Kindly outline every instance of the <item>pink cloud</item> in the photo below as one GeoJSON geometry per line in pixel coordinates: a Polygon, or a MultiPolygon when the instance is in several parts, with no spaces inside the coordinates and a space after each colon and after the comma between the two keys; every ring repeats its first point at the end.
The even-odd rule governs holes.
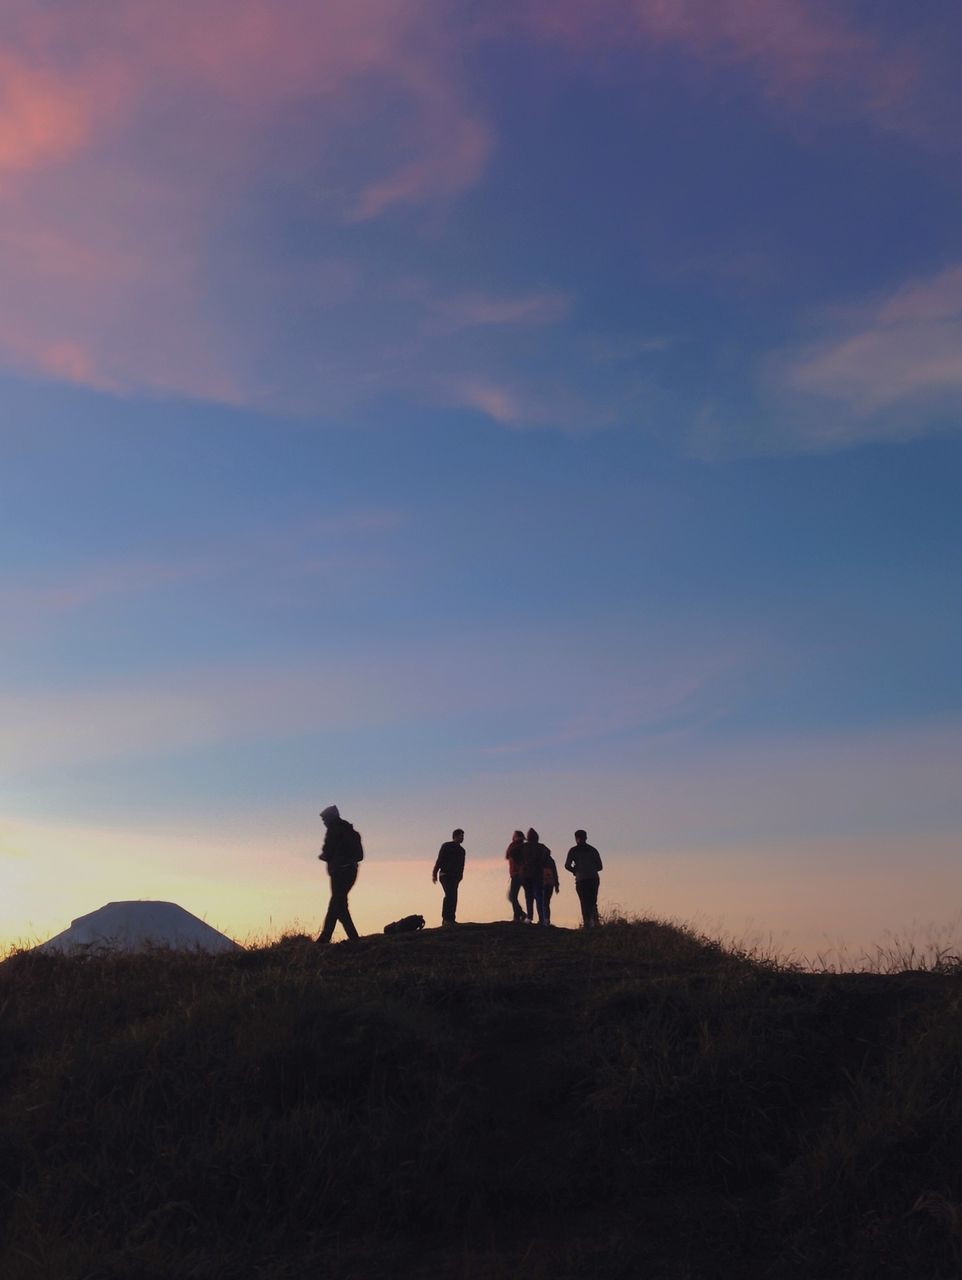
{"type": "Polygon", "coordinates": [[[181,393],[235,403],[260,398],[243,325],[225,320],[209,290],[209,249],[215,229],[250,182],[334,173],[325,198],[329,215],[343,222],[371,219],[399,206],[449,199],[479,179],[492,144],[487,127],[465,97],[445,5],[438,0],[309,3],[305,0],[167,0],[157,7],[134,0],[90,0],[82,5],[13,0],[0,17],[0,354],[17,368],[108,389],[181,393]]]}
{"type": "Polygon", "coordinates": [[[823,339],[780,354],[770,374],[778,390],[823,398],[844,407],[855,418],[832,429],[826,439],[823,425],[815,428],[815,435],[826,443],[911,434],[930,425],[902,418],[879,420],[877,414],[930,400],[962,404],[962,265],[956,263],[933,276],[908,282],[886,297],[827,320],[829,334],[823,339]]]}
{"type": "Polygon", "coordinates": [[[437,302],[437,311],[452,328],[467,328],[477,326],[525,326],[536,327],[554,324],[564,319],[570,311],[570,299],[555,290],[536,293],[498,297],[479,294],[466,294],[437,302]]]}
{"type": "Polygon", "coordinates": [[[640,388],[632,379],[604,379],[595,392],[574,390],[565,377],[565,362],[582,358],[582,352],[570,345],[559,348],[560,371],[547,378],[540,375],[503,377],[475,373],[436,379],[434,393],[437,402],[449,407],[473,410],[504,426],[520,429],[550,428],[579,433],[607,428],[618,422],[631,421],[639,415],[640,388]]]}
{"type": "Polygon", "coordinates": [[[53,74],[37,71],[0,51],[0,174],[17,171],[57,160],[81,146],[89,137],[91,123],[83,92],[76,86],[65,85],[53,74]]]}
{"type": "Polygon", "coordinates": [[[860,111],[885,120],[904,98],[916,75],[916,61],[904,50],[885,48],[875,34],[820,0],[601,0],[590,7],[575,0],[531,0],[521,11],[526,21],[543,37],[559,40],[581,50],[639,41],[654,45],[676,45],[711,64],[742,63],[754,68],[767,93],[778,98],[797,99],[801,91],[830,82],[856,99],[860,111]]]}
{"type": "Polygon", "coordinates": [[[453,403],[475,410],[503,425],[520,425],[527,418],[527,413],[519,398],[512,390],[483,378],[468,378],[451,387],[449,397],[453,403]]]}
{"type": "Polygon", "coordinates": [[[375,218],[396,205],[421,203],[427,196],[455,196],[478,181],[484,169],[491,147],[491,137],[486,127],[479,120],[465,120],[458,125],[455,136],[442,137],[446,129],[438,129],[437,147],[385,178],[369,184],[360,192],[350,220],[360,222],[375,218]]]}
{"type": "Polygon", "coordinates": [[[877,317],[879,322],[886,325],[955,319],[962,315],[962,264],[956,264],[946,268],[933,277],[910,281],[898,289],[878,308],[877,317]]]}

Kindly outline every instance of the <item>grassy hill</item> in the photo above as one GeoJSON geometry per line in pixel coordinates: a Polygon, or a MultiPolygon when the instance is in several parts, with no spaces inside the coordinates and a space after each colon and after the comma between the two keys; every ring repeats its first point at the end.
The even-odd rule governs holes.
{"type": "Polygon", "coordinates": [[[193,1280],[403,1277],[698,1279],[958,1276],[962,1262],[962,1004],[962,978],[951,972],[845,975],[796,973],[738,956],[672,925],[639,921],[585,933],[482,924],[317,949],[304,938],[222,958],[169,954],[76,960],[25,953],[0,964],[0,1275],[6,1280],[193,1280]]]}

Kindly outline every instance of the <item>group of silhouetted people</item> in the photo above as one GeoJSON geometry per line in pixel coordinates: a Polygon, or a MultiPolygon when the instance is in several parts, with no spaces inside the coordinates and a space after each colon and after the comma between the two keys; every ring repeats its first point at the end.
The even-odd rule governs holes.
{"type": "MultiPolygon", "coordinates": [[[[536,912],[538,924],[548,926],[551,922],[551,899],[561,890],[557,866],[549,848],[540,842],[539,834],[533,827],[526,833],[516,830],[506,851],[510,886],[508,893],[515,923],[534,922],[536,912]],[[523,890],[525,905],[523,910],[518,900],[523,890]]],[[[564,866],[573,876],[581,905],[584,928],[598,924],[598,895],[602,862],[597,849],[587,843],[587,832],[580,828],[575,834],[575,845],[569,850],[564,866]]]]}
{"type": "MultiPolygon", "coordinates": [[[[508,900],[512,908],[514,923],[551,924],[551,899],[560,892],[559,871],[549,848],[541,843],[538,832],[532,827],[525,833],[516,829],[505,853],[509,877],[508,900]],[[523,891],[525,908],[518,901],[523,891]]],[[[328,943],[339,920],[350,940],[359,937],[349,912],[348,895],[357,878],[359,862],[364,858],[362,839],[351,823],[342,818],[335,804],[320,811],[326,830],[320,859],[327,863],[332,894],[318,943],[328,943]]],[[[599,924],[598,899],[602,861],[598,850],[587,842],[587,832],[581,828],[574,833],[575,843],[568,852],[563,868],[574,876],[585,929],[599,924]]],[[[442,927],[455,927],[459,890],[465,867],[464,831],[458,827],[440,847],[432,872],[432,881],[443,888],[442,927]]]]}

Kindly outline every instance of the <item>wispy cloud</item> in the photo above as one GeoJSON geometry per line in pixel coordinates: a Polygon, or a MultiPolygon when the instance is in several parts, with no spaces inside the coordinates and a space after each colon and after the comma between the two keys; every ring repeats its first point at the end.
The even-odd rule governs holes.
{"type": "Polygon", "coordinates": [[[58,570],[46,567],[44,572],[0,583],[0,625],[8,639],[20,633],[32,633],[37,626],[81,610],[182,587],[222,585],[229,579],[242,578],[247,599],[261,581],[271,583],[323,576],[338,580],[382,559],[391,536],[403,525],[407,516],[398,508],[362,509],[247,531],[226,541],[158,557],[138,556],[76,564],[58,570]]]}
{"type": "Polygon", "coordinates": [[[520,20],[529,22],[542,37],[558,39],[580,50],[637,42],[679,47],[712,65],[747,65],[753,69],[766,94],[796,108],[820,109],[815,91],[835,90],[834,108],[847,101],[849,110],[887,125],[894,122],[919,74],[917,60],[904,46],[890,46],[874,29],[822,0],[604,0],[589,7],[572,0],[530,0],[519,8],[520,20]]]}
{"type": "Polygon", "coordinates": [[[531,411],[522,401],[516,391],[486,379],[474,377],[454,381],[449,388],[449,399],[454,404],[477,411],[501,425],[516,426],[531,420],[531,411]]]}
{"type": "Polygon", "coordinates": [[[585,345],[589,356],[592,361],[599,364],[618,364],[635,362],[642,358],[665,352],[677,345],[678,340],[668,336],[653,336],[633,334],[621,334],[617,335],[597,335],[587,338],[585,345]]]}
{"type": "Polygon", "coordinates": [[[203,574],[203,567],[199,562],[142,560],[87,566],[68,575],[44,575],[45,581],[39,580],[36,574],[31,581],[0,587],[0,618],[8,635],[19,626],[28,625],[46,617],[56,617],[107,598],[154,590],[203,574]]]}
{"type": "Polygon", "coordinates": [[[457,643],[381,644],[375,639],[346,653],[328,645],[323,656],[288,659],[281,665],[257,661],[154,671],[92,683],[0,689],[0,765],[11,772],[83,765],[110,759],[161,756],[225,742],[267,743],[304,734],[369,733],[403,725],[412,740],[441,726],[461,753],[481,761],[506,752],[514,759],[536,759],[544,752],[699,722],[723,705],[731,679],[758,651],[758,640],[727,650],[724,655],[702,651],[693,643],[668,650],[656,639],[628,652],[600,631],[534,627],[466,634],[457,643]]]}
{"type": "Polygon", "coordinates": [[[466,294],[439,300],[435,305],[439,316],[452,329],[479,327],[538,327],[555,324],[567,316],[571,308],[570,299],[560,292],[548,291],[528,294],[493,296],[481,294],[466,294]]]}
{"type": "Polygon", "coordinates": [[[174,672],[163,671],[81,687],[30,689],[6,693],[0,690],[0,762],[12,772],[93,764],[118,759],[163,757],[216,744],[270,742],[304,734],[355,731],[394,724],[423,712],[423,693],[430,674],[420,662],[399,660],[395,670],[385,671],[383,662],[341,657],[327,662],[291,664],[223,664],[174,672]]]}
{"type": "Polygon", "coordinates": [[[578,708],[574,715],[558,717],[548,730],[532,737],[519,737],[490,748],[490,755],[497,756],[539,755],[580,744],[642,733],[653,738],[677,737],[690,731],[693,725],[701,729],[718,714],[717,707],[705,704],[705,698],[724,675],[745,662],[744,654],[694,659],[681,670],[661,672],[649,682],[638,680],[608,697],[595,698],[590,706],[578,708]]]}
{"type": "Polygon", "coordinates": [[[905,438],[925,432],[946,429],[946,417],[930,410],[949,409],[956,411],[962,406],[962,264],[952,264],[933,276],[909,281],[884,297],[823,317],[824,336],[779,353],[772,363],[767,376],[786,413],[787,431],[801,443],[827,449],[875,439],[905,438]]]}
{"type": "Polygon", "coordinates": [[[503,376],[467,373],[435,378],[432,399],[445,406],[472,410],[503,426],[518,429],[555,429],[575,434],[599,430],[636,421],[643,405],[644,385],[631,369],[598,381],[592,366],[600,364],[590,356],[580,368],[577,361],[586,359],[578,344],[571,344],[559,352],[559,368],[548,374],[505,371],[503,376]],[[574,368],[581,376],[576,380],[569,378],[574,368]]]}
{"type": "MultiPolygon", "coordinates": [[[[133,134],[158,127],[150,118],[151,106],[159,102],[167,112],[159,138],[165,149],[151,161],[159,166],[200,156],[214,172],[203,175],[205,185],[252,159],[279,125],[290,147],[298,141],[283,115],[306,98],[333,108],[312,118],[312,149],[329,149],[333,129],[347,129],[392,100],[397,112],[386,133],[398,146],[386,154],[371,144],[350,176],[354,189],[345,202],[344,214],[374,216],[392,203],[418,200],[475,181],[487,155],[487,133],[463,100],[453,68],[451,23],[437,0],[371,1],[362,7],[340,0],[319,7],[302,0],[276,5],[263,0],[170,0],[160,8],[147,8],[133,0],[91,0],[81,11],[71,4],[12,0],[2,18],[6,82],[0,139],[9,140],[0,155],[14,170],[41,169],[71,153],[93,151],[116,139],[125,151],[133,134]],[[178,115],[186,106],[191,112],[191,134],[177,139],[178,115]]],[[[145,158],[128,152],[126,159],[136,166],[145,158]]]]}

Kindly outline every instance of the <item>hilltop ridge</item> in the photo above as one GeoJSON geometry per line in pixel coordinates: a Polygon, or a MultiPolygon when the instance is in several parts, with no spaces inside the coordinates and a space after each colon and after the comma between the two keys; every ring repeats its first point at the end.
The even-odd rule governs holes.
{"type": "Polygon", "coordinates": [[[955,972],[843,975],[798,973],[740,955],[676,926],[645,920],[586,932],[472,924],[322,948],[296,936],[250,951],[208,957],[171,952],[74,958],[18,953],[1,965],[0,1272],[8,1279],[120,1280],[336,1277],[662,1277],[671,1280],[955,1275],[959,1257],[957,1149],[961,1137],[962,981],[955,972]]]}

